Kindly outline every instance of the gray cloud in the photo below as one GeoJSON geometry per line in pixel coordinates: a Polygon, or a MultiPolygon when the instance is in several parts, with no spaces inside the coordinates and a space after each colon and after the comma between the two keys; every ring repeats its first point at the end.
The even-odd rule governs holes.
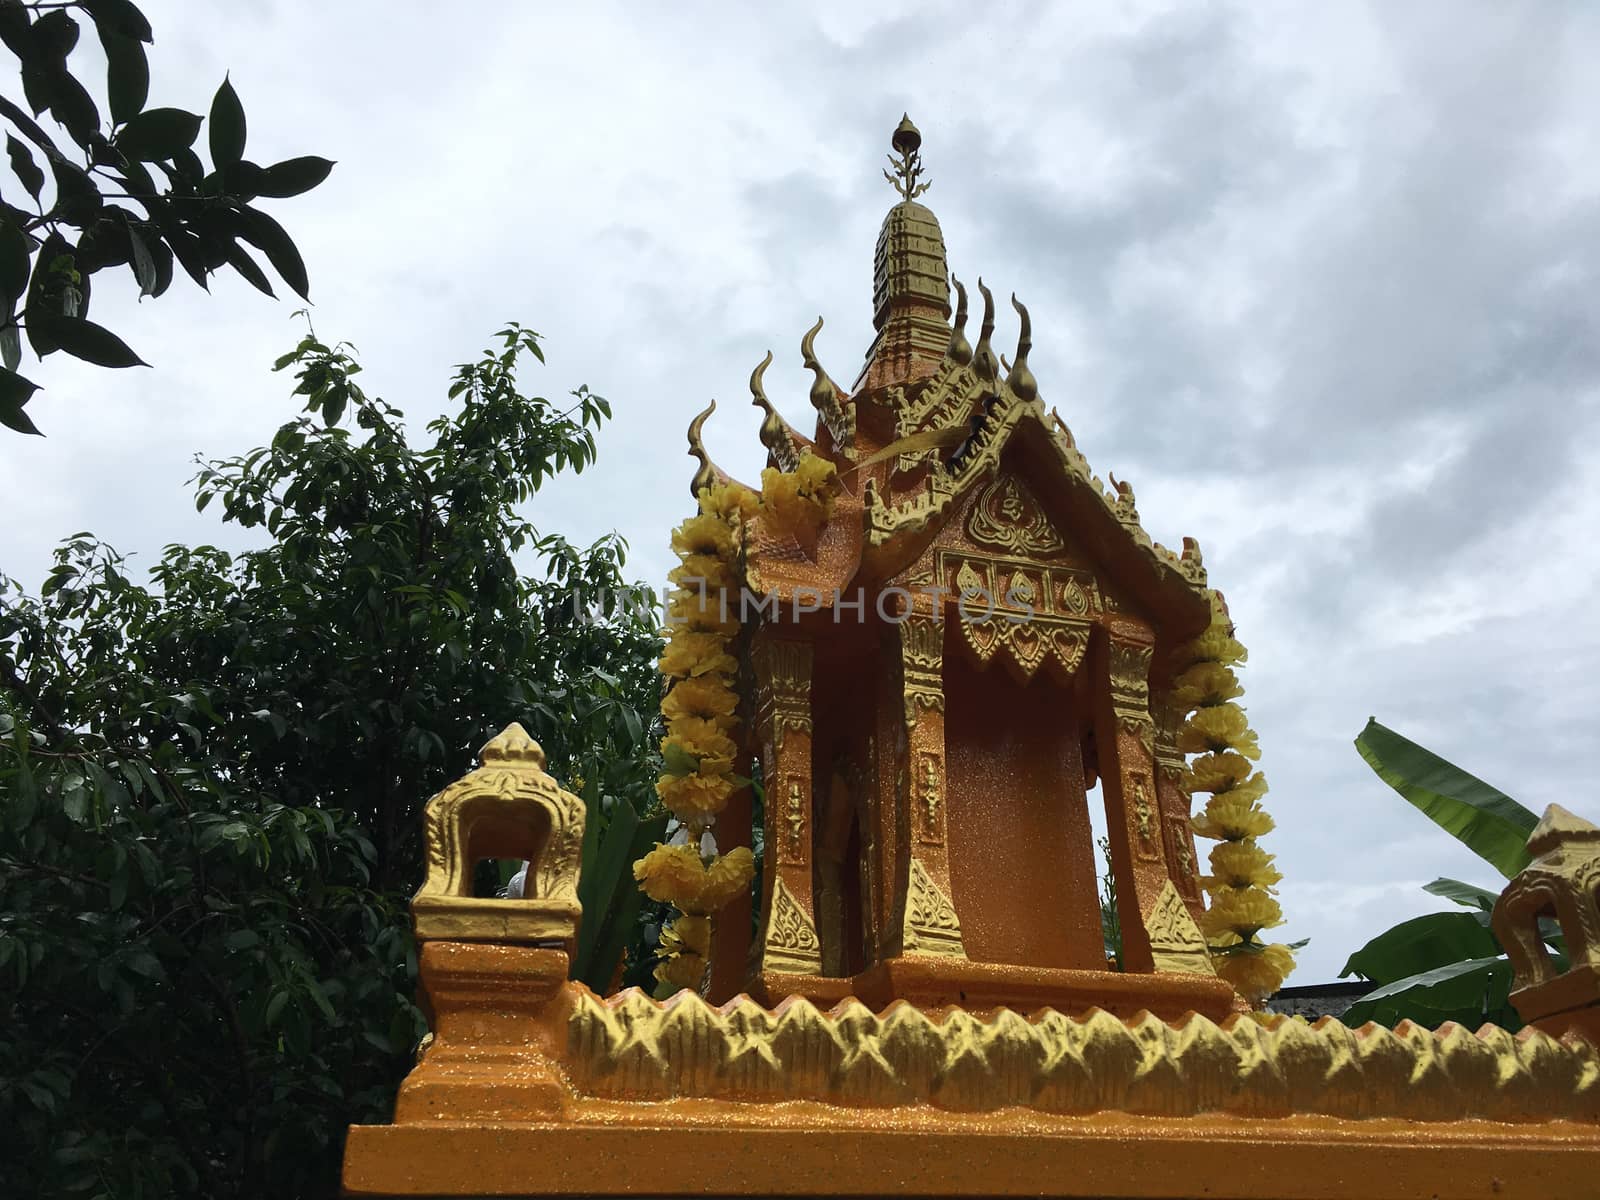
{"type": "MultiPolygon", "coordinates": [[[[915,118],[954,270],[1025,299],[1035,319],[1034,369],[1098,471],[1134,479],[1147,526],[1163,542],[1196,533],[1253,653],[1245,684],[1265,751],[1291,937],[1312,936],[1300,981],[1329,977],[1360,942],[1397,917],[1436,906],[1416,886],[1441,873],[1490,882],[1489,871],[1387,791],[1349,745],[1372,713],[1539,807],[1553,800],[1593,811],[1586,769],[1600,697],[1600,558],[1590,546],[1600,519],[1600,244],[1597,11],[1581,4],[995,5],[978,24],[958,5],[823,5],[811,11],[709,5],[671,11],[603,4],[536,13],[506,3],[451,22],[424,6],[317,6],[285,0],[236,10],[150,4],[158,35],[152,102],[202,107],[227,69],[249,110],[252,155],[325,154],[341,162],[324,188],[277,208],[311,265],[318,332],[358,344],[369,384],[421,422],[441,409],[450,365],[472,355],[505,318],[546,334],[550,364],[527,381],[548,395],[586,382],[616,405],[594,472],[551,486],[531,509],[537,523],[582,539],[620,528],[643,575],[662,577],[672,514],[687,508],[683,427],[715,395],[707,442],[720,464],[750,479],[761,465],[745,378],[770,346],[769,392],[797,423],[809,414],[797,343],[819,312],[828,319],[818,347],[836,379],[851,380],[870,339],[872,244],[891,195],[877,173],[901,110],[915,118]]],[[[87,527],[148,558],[165,542],[234,539],[188,502],[189,456],[247,450],[290,415],[287,381],[265,369],[299,334],[280,305],[231,282],[141,305],[107,281],[94,304],[158,369],[113,374],[50,361],[38,410],[49,439],[9,445],[0,567],[37,584],[54,538],[87,527]]]]}

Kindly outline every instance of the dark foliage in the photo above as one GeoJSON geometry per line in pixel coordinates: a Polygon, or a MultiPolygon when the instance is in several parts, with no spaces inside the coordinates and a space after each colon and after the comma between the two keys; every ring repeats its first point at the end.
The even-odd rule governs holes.
{"type": "Polygon", "coordinates": [[[173,281],[175,263],[203,289],[213,272],[229,266],[259,290],[273,296],[272,283],[253,251],[300,297],[308,297],[308,280],[299,252],[281,225],[255,205],[260,199],[292,197],[318,186],[335,164],[307,155],[263,167],[246,158],[246,116],[234,86],[225,78],[204,116],[173,107],[146,108],[149,80],[146,47],[154,40],[150,23],[131,0],[0,0],[0,41],[18,60],[22,101],[0,94],[11,180],[0,196],[0,423],[25,434],[39,432],[24,408],[38,386],[18,373],[24,339],[40,359],[59,351],[106,368],[144,364],[117,334],[89,320],[92,276],[108,268],[127,267],[142,296],[161,296],[173,281]],[[94,95],[73,71],[81,35],[91,29],[106,63],[105,86],[94,95]],[[207,127],[208,170],[196,148],[203,125],[207,127]]]}
{"type": "Polygon", "coordinates": [[[535,334],[513,326],[452,381],[453,414],[429,425],[430,445],[412,448],[397,410],[359,390],[349,354],[309,336],[278,365],[293,370],[309,413],[281,428],[268,448],[200,469],[196,502],[266,536],[265,547],[234,556],[212,547],[169,546],[145,585],[134,581],[119,556],[86,534],[69,539],[36,598],[7,583],[0,619],[0,1126],[10,1131],[1,1191],[15,1196],[301,1196],[333,1194],[345,1124],[383,1119],[422,1030],[404,900],[420,878],[419,813],[428,795],[470,767],[475,749],[509,720],[520,720],[547,749],[553,774],[585,795],[598,836],[620,815],[631,830],[652,806],[655,626],[643,607],[594,607],[622,589],[623,545],[610,537],[585,550],[536,531],[518,511],[551,474],[590,465],[607,402],[580,388],[567,411],[518,390],[517,364],[541,355],[535,334]]]}

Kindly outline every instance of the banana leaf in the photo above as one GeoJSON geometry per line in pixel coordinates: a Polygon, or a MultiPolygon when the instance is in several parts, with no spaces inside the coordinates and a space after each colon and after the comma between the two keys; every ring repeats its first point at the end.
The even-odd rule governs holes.
{"type": "Polygon", "coordinates": [[[627,799],[616,799],[606,812],[596,784],[590,782],[584,796],[588,810],[578,891],[584,914],[569,975],[602,995],[607,991],[633,932],[643,898],[632,875],[632,864],[665,836],[666,815],[642,820],[627,799]]]}
{"type": "Polygon", "coordinates": [[[1505,957],[1494,955],[1453,962],[1387,984],[1362,997],[1341,1016],[1342,1022],[1356,1028],[1371,1020],[1390,1027],[1403,1018],[1433,1028],[1451,1019],[1474,1030],[1487,1020],[1515,1030],[1521,1023],[1508,1001],[1512,971],[1505,957]]]}
{"type": "Polygon", "coordinates": [[[1372,769],[1405,799],[1507,877],[1512,878],[1531,861],[1525,843],[1538,821],[1535,814],[1498,790],[1371,719],[1354,744],[1372,769]]]}
{"type": "Polygon", "coordinates": [[[1379,985],[1386,985],[1462,961],[1500,955],[1502,950],[1492,933],[1478,918],[1478,914],[1463,912],[1443,912],[1423,915],[1400,923],[1378,935],[1351,956],[1340,973],[1341,977],[1357,974],[1379,985]]]}
{"type": "Polygon", "coordinates": [[[1424,891],[1453,901],[1469,908],[1474,908],[1486,913],[1491,912],[1498,898],[1498,894],[1482,887],[1445,877],[1441,877],[1424,886],[1424,891]]]}

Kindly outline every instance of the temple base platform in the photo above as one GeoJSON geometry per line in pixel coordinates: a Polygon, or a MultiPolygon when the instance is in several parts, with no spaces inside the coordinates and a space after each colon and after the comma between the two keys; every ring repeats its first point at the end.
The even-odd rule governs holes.
{"type": "Polygon", "coordinates": [[[1078,1118],[1053,1118],[1015,1111],[980,1115],[898,1110],[843,1112],[812,1104],[778,1106],[771,1111],[734,1113],[725,1106],[687,1100],[658,1105],[601,1104],[587,1107],[579,1119],[561,1123],[463,1123],[351,1128],[344,1175],[348,1194],[363,1196],[1021,1196],[1249,1200],[1450,1200],[1575,1200],[1600,1194],[1600,1130],[1562,1122],[1530,1128],[1475,1121],[1428,1127],[1402,1121],[1167,1119],[1108,1114],[1078,1118]]]}
{"type": "Polygon", "coordinates": [[[1415,1027],[1349,1029],[1327,1017],[1313,1025],[1289,1018],[1117,1015],[1098,1007],[1083,1011],[931,1008],[898,1000],[877,1011],[852,995],[825,1009],[798,995],[768,1007],[745,995],[715,1008],[690,991],[658,1003],[634,989],[605,999],[566,979],[566,955],[555,949],[427,941],[420,962],[436,1038],[401,1087],[393,1125],[351,1128],[343,1177],[350,1196],[798,1195],[1192,1197],[1280,1200],[1600,1197],[1600,1052],[1581,1032],[1415,1027]]]}

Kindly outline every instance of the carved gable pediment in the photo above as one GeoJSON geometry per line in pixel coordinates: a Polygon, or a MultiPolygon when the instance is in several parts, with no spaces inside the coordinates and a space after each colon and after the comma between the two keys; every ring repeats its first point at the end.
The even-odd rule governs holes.
{"type": "Polygon", "coordinates": [[[979,490],[966,514],[965,534],[973,543],[1008,554],[1029,557],[1055,557],[1066,553],[1066,541],[1046,515],[1031,491],[1017,474],[1003,471],[979,490]]]}

